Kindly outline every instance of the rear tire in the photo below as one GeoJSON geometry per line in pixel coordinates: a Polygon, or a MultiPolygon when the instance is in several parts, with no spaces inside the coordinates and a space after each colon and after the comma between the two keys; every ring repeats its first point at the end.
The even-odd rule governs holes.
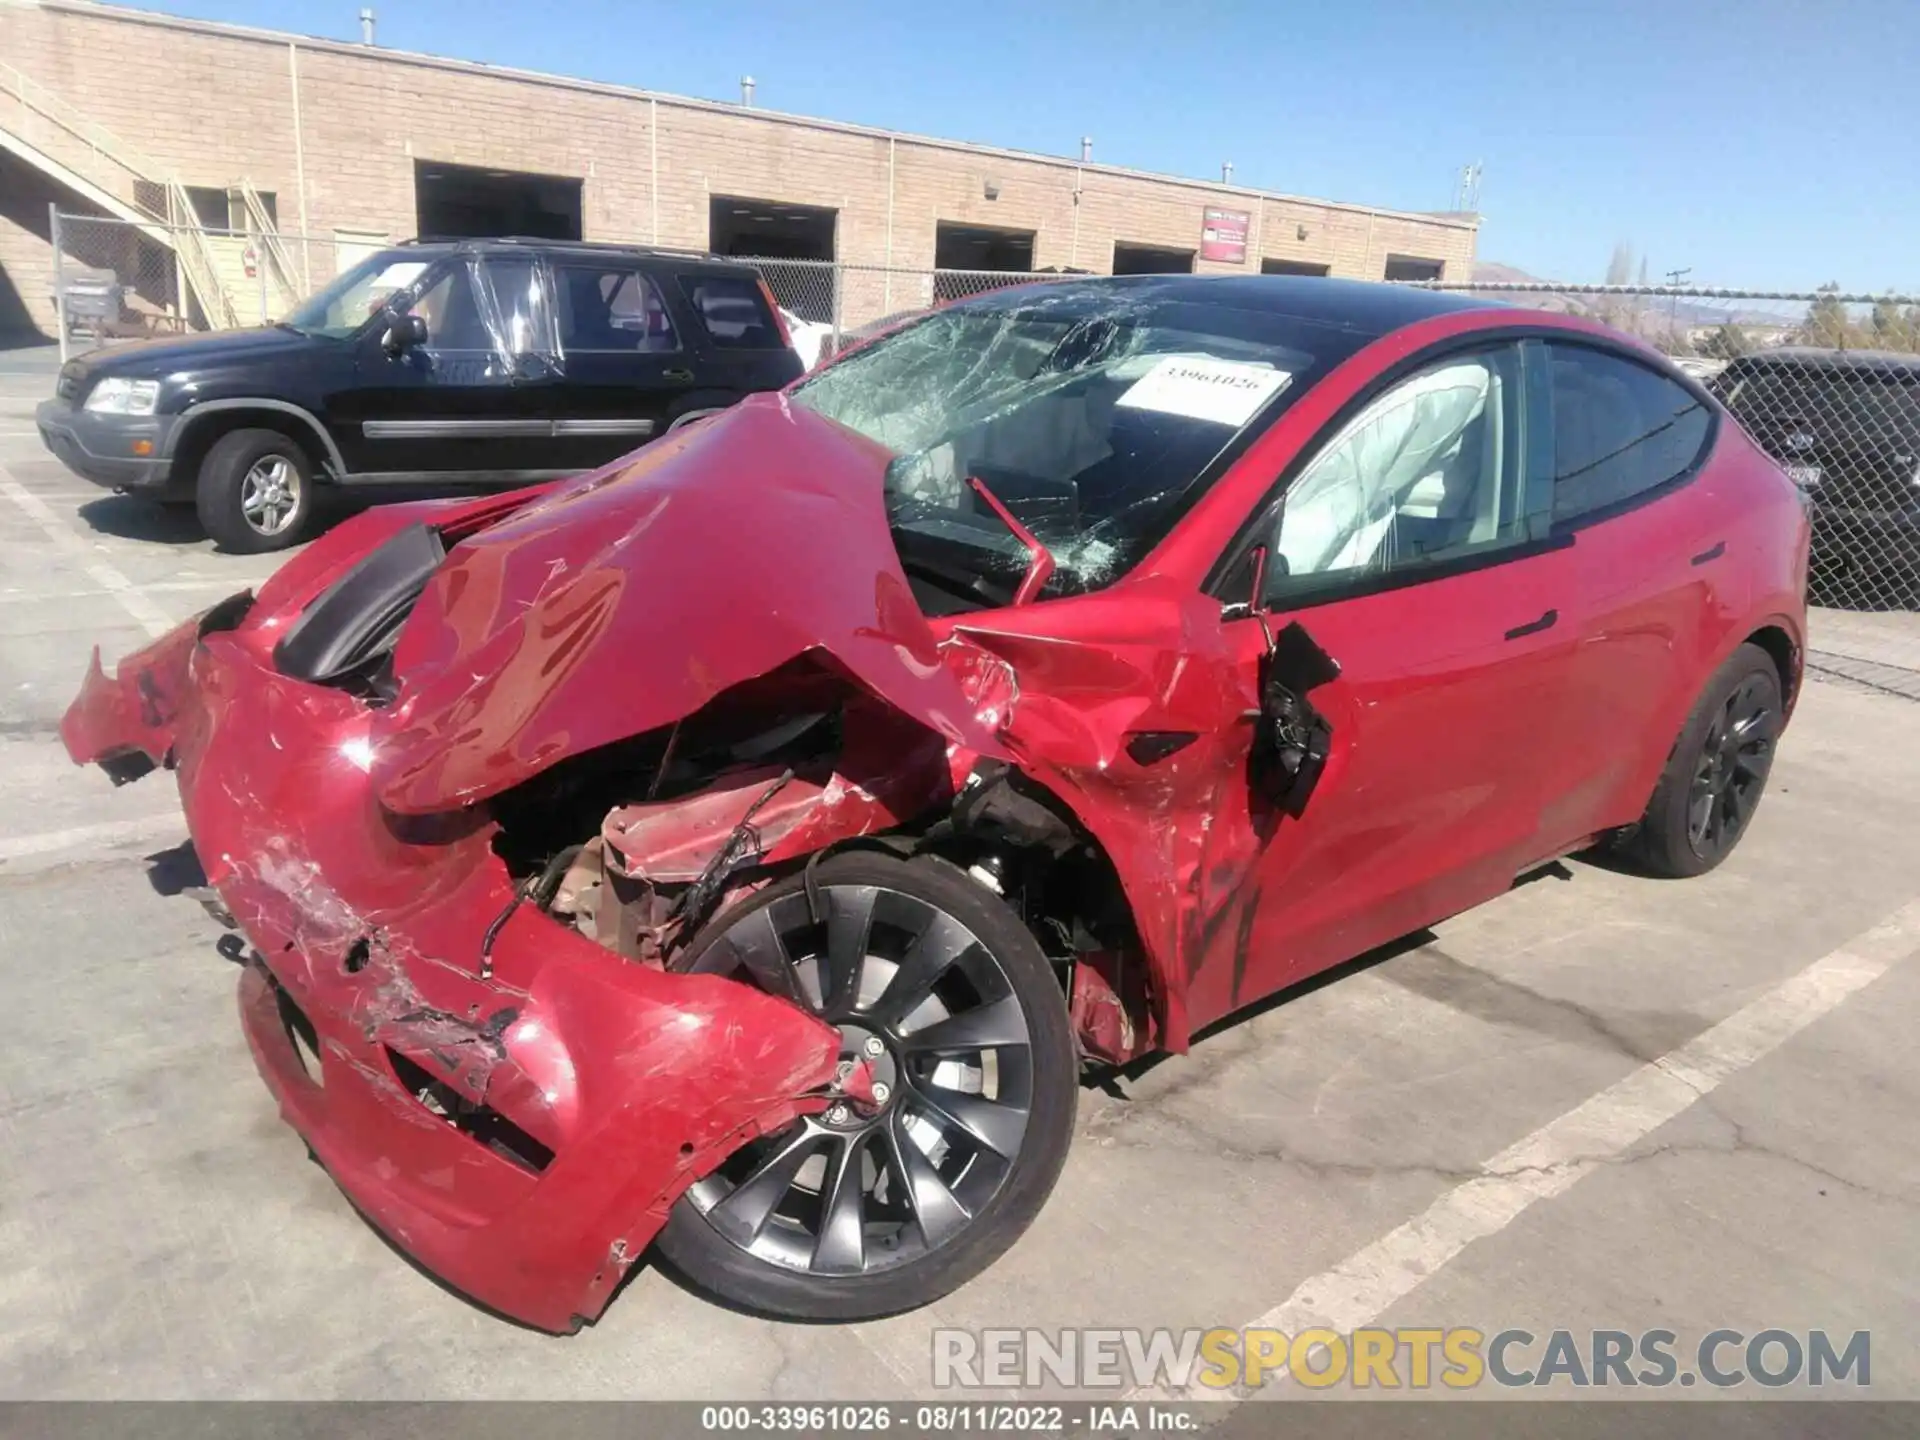
{"type": "Polygon", "coordinates": [[[195,505],[202,524],[221,549],[233,553],[261,553],[285,549],[301,541],[314,509],[314,468],[301,446],[287,434],[265,428],[236,429],[214,442],[202,460],[196,482],[195,505]]]}
{"type": "Polygon", "coordinates": [[[1713,869],[1731,853],[1745,833],[1762,796],[1785,715],[1780,677],[1771,655],[1750,642],[1739,647],[1710,679],[1674,746],[1640,824],[1624,839],[1620,852],[1641,869],[1664,878],[1688,878],[1713,869]]]}
{"type": "Polygon", "coordinates": [[[1072,1136],[1078,1089],[1077,1063],[1062,986],[1032,933],[997,895],[946,862],[859,852],[830,857],[811,871],[823,923],[813,923],[801,874],[776,883],[713,926],[675,969],[734,974],[770,990],[783,990],[842,1031],[844,1059],[870,1056],[878,1108],[843,1104],[748,1144],[675,1203],[655,1245],[666,1265],[697,1289],[755,1314],[848,1322],[900,1313],[937,1300],[987,1268],[1030,1226],[1060,1175],[1072,1136]]]}

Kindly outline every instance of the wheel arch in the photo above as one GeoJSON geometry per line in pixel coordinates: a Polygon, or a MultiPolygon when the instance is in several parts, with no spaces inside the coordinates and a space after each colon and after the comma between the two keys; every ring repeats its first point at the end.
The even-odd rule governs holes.
{"type": "Polygon", "coordinates": [[[1784,710],[1790,717],[1798,697],[1804,672],[1804,647],[1784,617],[1773,617],[1743,638],[1741,644],[1752,644],[1765,651],[1774,662],[1781,684],[1784,710]]]}
{"type": "Polygon", "coordinates": [[[300,444],[312,465],[317,479],[343,476],[347,471],[339,450],[319,420],[310,411],[289,402],[249,397],[209,401],[188,409],[173,432],[169,456],[176,474],[185,479],[197,479],[199,465],[213,445],[223,436],[243,427],[277,430],[300,444]]]}

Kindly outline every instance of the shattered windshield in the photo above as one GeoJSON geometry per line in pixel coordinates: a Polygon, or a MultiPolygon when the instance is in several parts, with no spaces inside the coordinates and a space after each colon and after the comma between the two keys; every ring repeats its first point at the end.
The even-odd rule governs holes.
{"type": "Polygon", "coordinates": [[[793,400],[891,449],[885,485],[889,518],[909,575],[977,604],[1005,603],[1026,565],[1026,550],[967,482],[976,477],[1053,554],[1057,568],[1047,594],[1075,593],[1105,586],[1131,567],[1162,535],[1237,436],[1269,422],[1328,366],[1354,348],[1354,337],[1295,317],[1229,304],[1200,303],[1114,285],[1068,283],[945,307],[855,353],[795,388],[793,400]]]}

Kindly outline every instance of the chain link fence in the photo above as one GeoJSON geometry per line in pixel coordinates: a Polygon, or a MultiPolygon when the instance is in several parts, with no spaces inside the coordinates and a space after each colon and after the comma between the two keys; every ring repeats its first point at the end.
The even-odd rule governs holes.
{"type": "Polygon", "coordinates": [[[54,258],[51,303],[63,357],[111,343],[198,331],[270,324],[286,316],[303,297],[387,242],[383,236],[308,236],[265,229],[221,229],[54,213],[50,216],[54,258]]]}
{"type": "Polygon", "coordinates": [[[1429,287],[1476,292],[1515,305],[1587,316],[1644,339],[1703,380],[1760,446],[1807,495],[1814,531],[1809,598],[1817,605],[1853,610],[1920,610],[1920,295],[1847,293],[1834,286],[1800,292],[1664,287],[1480,284],[1429,287]]]}

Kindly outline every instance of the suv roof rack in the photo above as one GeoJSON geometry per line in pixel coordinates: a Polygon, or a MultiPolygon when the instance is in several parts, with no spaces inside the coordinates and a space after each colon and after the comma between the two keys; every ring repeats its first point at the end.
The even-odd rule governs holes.
{"type": "Polygon", "coordinates": [[[393,242],[400,246],[442,246],[458,249],[481,249],[487,247],[521,247],[573,251],[595,254],[619,254],[666,257],[726,264],[744,263],[702,249],[674,247],[615,241],[564,240],[522,235],[499,236],[416,236],[393,242]]]}

